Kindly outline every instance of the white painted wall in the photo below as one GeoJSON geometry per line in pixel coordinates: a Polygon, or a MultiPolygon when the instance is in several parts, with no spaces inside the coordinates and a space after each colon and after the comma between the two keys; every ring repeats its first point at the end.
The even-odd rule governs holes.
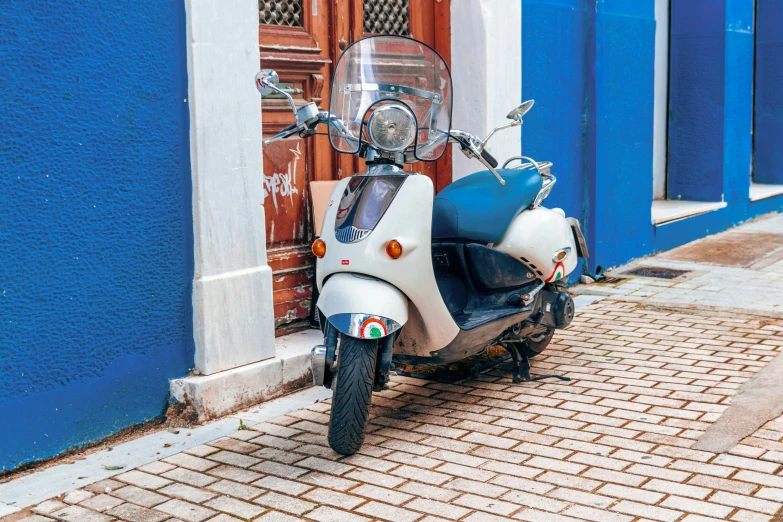
{"type": "Polygon", "coordinates": [[[656,32],[655,43],[654,86],[654,132],[653,155],[653,189],[654,199],[666,199],[667,160],[668,138],[668,100],[669,76],[668,72],[669,62],[669,0],[656,0],[655,5],[656,32]]]}
{"type": "Polygon", "coordinates": [[[261,102],[253,80],[259,68],[258,25],[258,6],[256,0],[186,0],[192,168],[195,271],[192,297],[194,312],[195,366],[202,374],[212,374],[275,356],[271,269],[267,266],[263,195],[261,102]]]}
{"type": "MultiPolygon", "coordinates": [[[[485,137],[492,128],[507,122],[505,116],[512,109],[521,103],[522,86],[521,27],[522,20],[521,0],[453,0],[451,4],[451,17],[452,71],[454,90],[454,102],[452,127],[485,137]]],[[[521,128],[515,128],[499,132],[489,143],[487,149],[502,163],[511,156],[521,154],[521,128]]],[[[480,163],[463,155],[455,144],[453,154],[453,179],[457,179],[484,168],[480,163]]]]}

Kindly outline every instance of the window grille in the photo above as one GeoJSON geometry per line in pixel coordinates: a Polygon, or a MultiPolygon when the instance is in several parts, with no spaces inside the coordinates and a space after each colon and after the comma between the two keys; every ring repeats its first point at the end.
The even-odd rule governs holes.
{"type": "Polygon", "coordinates": [[[271,25],[294,27],[302,27],[302,4],[303,0],[259,0],[260,24],[271,25]]]}
{"type": "Polygon", "coordinates": [[[409,0],[364,0],[363,4],[364,30],[365,33],[379,34],[410,35],[409,22],[409,0]]]}

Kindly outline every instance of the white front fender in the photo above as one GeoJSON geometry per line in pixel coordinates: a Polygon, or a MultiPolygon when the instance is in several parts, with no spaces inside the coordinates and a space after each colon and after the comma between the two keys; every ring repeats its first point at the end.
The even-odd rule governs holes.
{"type": "Polygon", "coordinates": [[[408,321],[408,300],[404,294],[394,286],[377,278],[353,273],[338,273],[331,276],[324,284],[317,303],[319,311],[335,328],[344,334],[358,338],[378,338],[385,337],[400,329],[408,321]]]}

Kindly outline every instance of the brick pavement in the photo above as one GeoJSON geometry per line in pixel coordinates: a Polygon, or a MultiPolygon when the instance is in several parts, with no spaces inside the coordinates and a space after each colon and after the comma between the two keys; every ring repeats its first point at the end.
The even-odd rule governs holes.
{"type": "Polygon", "coordinates": [[[628,302],[602,301],[581,311],[569,329],[558,333],[549,349],[533,363],[533,373],[554,372],[570,376],[573,381],[511,384],[509,370],[500,368],[456,385],[396,377],[389,391],[375,395],[367,440],[360,453],[347,458],[334,454],[326,444],[329,403],[324,402],[97,483],[3,519],[9,521],[146,522],[316,521],[477,522],[512,520],[555,522],[714,521],[756,522],[773,520],[783,505],[783,417],[771,422],[724,455],[688,449],[708,426],[720,416],[738,387],[783,349],[783,327],[750,319],[650,310],[628,302]]]}

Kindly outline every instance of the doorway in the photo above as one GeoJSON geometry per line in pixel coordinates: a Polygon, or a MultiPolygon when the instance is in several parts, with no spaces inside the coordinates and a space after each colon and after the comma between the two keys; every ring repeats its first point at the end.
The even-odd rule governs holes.
{"type": "MultiPolygon", "coordinates": [[[[342,52],[354,41],[373,34],[394,34],[412,37],[434,47],[450,64],[450,0],[350,0],[338,2],[327,0],[259,0],[259,42],[262,68],[273,68],[279,73],[280,87],[293,96],[297,107],[313,100],[322,111],[328,108],[332,70],[342,52]]],[[[267,252],[268,263],[273,272],[273,298],[276,336],[305,329],[309,324],[312,305],[315,260],[310,251],[313,234],[313,219],[309,196],[309,182],[319,180],[337,180],[361,171],[364,163],[352,156],[337,154],[331,149],[327,135],[318,135],[306,140],[278,141],[264,147],[264,205],[266,220],[267,252]]],[[[294,120],[287,99],[277,93],[262,98],[263,139],[273,136],[294,120]]],[[[416,163],[415,170],[432,178],[437,192],[451,182],[451,149],[436,163],[416,163]]]]}

